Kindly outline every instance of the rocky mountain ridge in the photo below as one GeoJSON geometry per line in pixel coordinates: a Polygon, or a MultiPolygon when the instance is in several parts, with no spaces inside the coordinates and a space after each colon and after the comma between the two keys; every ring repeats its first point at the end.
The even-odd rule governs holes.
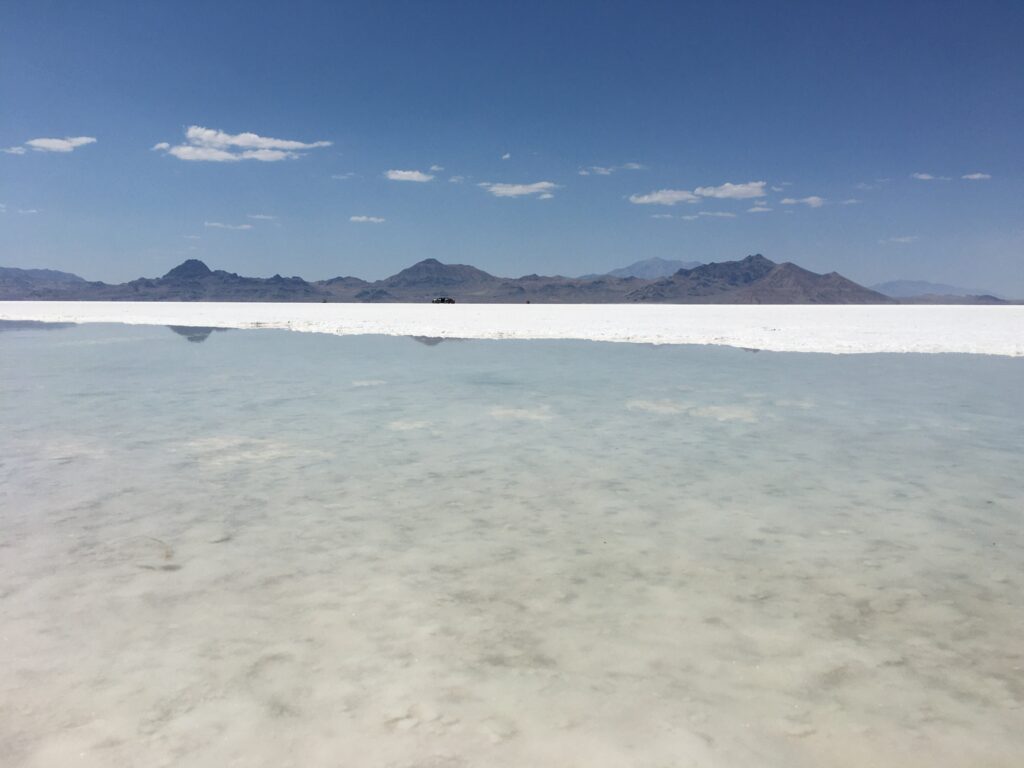
{"type": "MultiPolygon", "coordinates": [[[[759,254],[739,260],[684,267],[667,276],[654,279],[605,275],[584,278],[532,275],[515,278],[497,277],[470,265],[444,264],[435,259],[425,259],[385,279],[371,282],[349,276],[310,282],[295,276],[247,277],[222,270],[212,270],[200,260],[188,259],[159,278],[140,278],[120,285],[87,281],[75,275],[47,270],[0,269],[0,300],[163,301],[326,302],[425,302],[439,296],[450,296],[460,303],[679,303],[804,304],[886,304],[900,301],[858,284],[834,272],[822,276],[791,263],[776,263],[759,254]]],[[[942,297],[950,303],[1000,303],[991,297],[942,297]]]]}

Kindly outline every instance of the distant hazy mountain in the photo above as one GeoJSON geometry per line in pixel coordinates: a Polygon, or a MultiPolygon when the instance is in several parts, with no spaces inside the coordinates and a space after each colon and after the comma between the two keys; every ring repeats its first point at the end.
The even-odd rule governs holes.
{"type": "Polygon", "coordinates": [[[690,269],[682,269],[670,277],[655,281],[632,292],[628,298],[635,301],[674,303],[760,303],[795,304],[815,303],[828,304],[870,304],[895,303],[893,299],[859,285],[834,272],[824,275],[814,273],[790,263],[778,264],[758,254],[736,261],[706,264],[690,269]]]}
{"type": "Polygon", "coordinates": [[[592,279],[605,276],[623,278],[633,277],[645,280],[654,280],[671,275],[681,269],[691,268],[699,266],[702,262],[694,261],[669,260],[655,257],[634,262],[627,266],[613,270],[602,275],[594,274],[585,275],[579,279],[592,279]]]}
{"type": "Polygon", "coordinates": [[[72,289],[87,284],[84,279],[71,273],[45,269],[24,269],[0,267],[0,299],[9,298],[33,298],[34,292],[41,292],[48,293],[72,289]]]}
{"type": "Polygon", "coordinates": [[[991,291],[966,288],[925,281],[901,280],[896,280],[878,284],[871,286],[872,289],[894,298],[905,298],[925,296],[957,296],[961,297],[990,295],[995,296],[991,291]]]}
{"type": "MultiPolygon", "coordinates": [[[[778,264],[757,254],[742,260],[685,266],[655,280],[614,274],[584,278],[532,275],[515,278],[497,277],[470,265],[445,264],[429,258],[380,281],[369,282],[353,277],[339,277],[310,283],[299,277],[249,277],[210,268],[199,260],[189,259],[158,278],[142,278],[118,285],[86,281],[74,275],[46,270],[0,269],[0,300],[28,300],[352,302],[425,302],[439,296],[450,296],[459,302],[478,303],[794,303],[893,303],[897,300],[859,285],[833,272],[822,276],[790,263],[778,264]]],[[[927,297],[901,299],[910,303],[999,303],[990,297],[927,297]]],[[[631,270],[660,269],[671,262],[654,258],[622,269],[631,270]]],[[[197,342],[206,337],[206,329],[174,328],[175,332],[197,342]]]]}

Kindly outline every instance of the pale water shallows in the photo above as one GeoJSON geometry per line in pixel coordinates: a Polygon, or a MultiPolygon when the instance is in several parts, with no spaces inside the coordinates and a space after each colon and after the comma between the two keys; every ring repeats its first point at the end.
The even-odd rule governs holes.
{"type": "Polygon", "coordinates": [[[0,332],[0,759],[4,766],[748,766],[1020,766],[1024,761],[1024,537],[1022,533],[1023,359],[954,355],[803,355],[714,348],[551,341],[466,341],[118,326],[39,327],[18,323],[0,332]]]}

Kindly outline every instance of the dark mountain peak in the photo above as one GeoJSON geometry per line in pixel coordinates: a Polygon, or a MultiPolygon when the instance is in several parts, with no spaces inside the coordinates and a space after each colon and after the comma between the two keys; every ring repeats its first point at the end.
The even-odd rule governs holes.
{"type": "Polygon", "coordinates": [[[681,277],[703,283],[722,283],[732,286],[748,284],[761,278],[779,265],[759,254],[755,254],[737,261],[714,262],[687,269],[681,269],[675,273],[675,277],[681,277]]]}
{"type": "Polygon", "coordinates": [[[491,282],[498,280],[493,276],[470,265],[444,264],[435,259],[431,258],[419,262],[382,281],[388,288],[416,288],[431,289],[491,282]]]}
{"type": "Polygon", "coordinates": [[[201,261],[197,259],[188,259],[177,266],[164,275],[162,279],[195,279],[204,277],[211,274],[211,270],[201,261]]]}

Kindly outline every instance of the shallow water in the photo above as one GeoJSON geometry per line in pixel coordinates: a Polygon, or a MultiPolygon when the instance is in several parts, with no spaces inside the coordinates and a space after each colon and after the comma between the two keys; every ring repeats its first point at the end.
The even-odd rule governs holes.
{"type": "Polygon", "coordinates": [[[1020,472],[1024,427],[1024,360],[954,355],[831,356],[581,342],[458,341],[126,326],[4,327],[0,339],[0,760],[4,766],[829,766],[1019,766],[1024,760],[1024,484],[1020,472]]]}

